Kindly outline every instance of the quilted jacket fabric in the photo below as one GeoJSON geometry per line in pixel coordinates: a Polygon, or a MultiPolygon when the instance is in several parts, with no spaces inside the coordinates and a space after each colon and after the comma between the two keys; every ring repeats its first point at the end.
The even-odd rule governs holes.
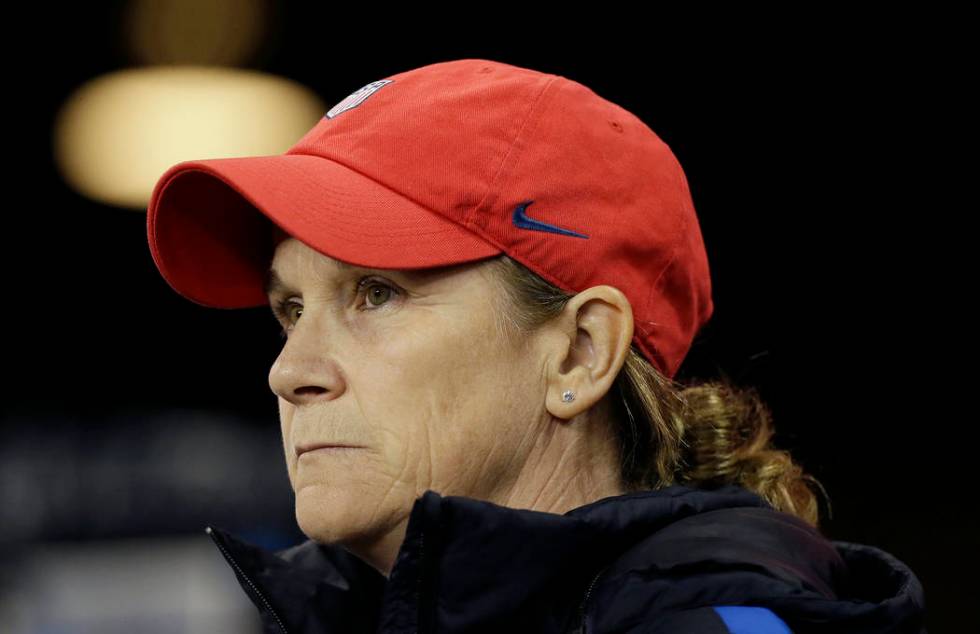
{"type": "Polygon", "coordinates": [[[759,495],[733,484],[709,490],[678,486],[604,498],[561,514],[509,508],[466,497],[443,496],[430,489],[416,500],[389,579],[341,547],[308,541],[273,552],[211,525],[205,528],[259,612],[265,632],[278,634],[365,633],[380,634],[492,632],[677,634],[890,633],[926,634],[924,592],[918,578],[901,560],[874,546],[831,540],[799,518],[775,510],[759,495]]]}

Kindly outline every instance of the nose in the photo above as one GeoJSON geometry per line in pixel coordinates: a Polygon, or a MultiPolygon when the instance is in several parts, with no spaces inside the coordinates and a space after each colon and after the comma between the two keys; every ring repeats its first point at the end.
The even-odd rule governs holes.
{"type": "Polygon", "coordinates": [[[309,339],[304,342],[297,328],[287,340],[282,350],[270,369],[268,380],[272,392],[296,406],[331,400],[339,397],[345,388],[344,378],[337,365],[336,360],[319,345],[309,339]]]}

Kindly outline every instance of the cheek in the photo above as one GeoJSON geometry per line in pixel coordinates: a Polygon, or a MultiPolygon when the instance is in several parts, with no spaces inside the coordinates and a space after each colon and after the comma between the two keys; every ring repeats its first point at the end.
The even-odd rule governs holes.
{"type": "Polygon", "coordinates": [[[451,411],[445,404],[452,401],[453,385],[446,379],[457,372],[455,355],[448,352],[457,345],[438,324],[420,324],[414,320],[410,323],[392,325],[391,331],[399,334],[362,339],[353,353],[340,360],[345,372],[350,403],[342,409],[354,416],[360,424],[367,426],[365,438],[376,444],[383,453],[389,476],[401,480],[418,480],[420,474],[428,472],[431,460],[429,452],[430,438],[450,419],[451,411]]]}
{"type": "Polygon", "coordinates": [[[379,387],[375,393],[379,400],[361,402],[363,410],[379,417],[388,437],[383,439],[388,457],[403,478],[415,480],[420,490],[429,487],[444,491],[465,491],[480,487],[483,480],[496,477],[512,455],[521,433],[529,424],[528,398],[534,389],[517,388],[518,360],[491,339],[492,329],[481,329],[478,324],[446,324],[433,320],[433,325],[386,347],[367,384],[379,387]]]}
{"type": "Polygon", "coordinates": [[[294,455],[295,449],[291,441],[292,436],[291,432],[294,407],[287,401],[279,396],[278,401],[278,406],[283,448],[289,480],[292,486],[295,480],[295,462],[294,455]]]}
{"type": "Polygon", "coordinates": [[[290,442],[290,439],[294,406],[284,399],[278,396],[278,409],[284,443],[290,442]]]}

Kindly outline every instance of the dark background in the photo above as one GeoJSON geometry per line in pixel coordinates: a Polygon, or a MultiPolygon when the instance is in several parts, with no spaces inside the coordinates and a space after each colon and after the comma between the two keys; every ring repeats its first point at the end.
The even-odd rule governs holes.
{"type": "MultiPolygon", "coordinates": [[[[957,378],[971,375],[966,353],[970,281],[952,281],[967,270],[957,255],[971,252],[959,220],[966,205],[944,199],[953,181],[941,142],[957,143],[952,108],[947,72],[958,57],[954,19],[941,25],[921,16],[730,16],[707,28],[704,16],[651,16],[641,22],[626,9],[597,11],[572,27],[559,21],[529,21],[494,4],[471,9],[478,14],[404,18],[385,13],[359,20],[310,3],[277,3],[267,41],[249,67],[301,81],[332,105],[369,81],[424,64],[462,57],[480,57],[565,75],[640,116],[674,150],[688,177],[711,263],[716,310],[677,378],[721,376],[758,389],[773,411],[778,443],[825,486],[834,506],[822,529],[828,537],[877,545],[908,563],[925,585],[930,632],[948,631],[968,618],[968,587],[978,544],[974,495],[965,493],[966,438],[974,421],[963,414],[957,378]]],[[[284,467],[275,400],[266,377],[280,345],[276,326],[266,310],[223,311],[196,306],[174,293],[156,271],[147,246],[145,213],[93,203],[68,188],[51,164],[51,122],[57,110],[74,89],[96,75],[133,65],[118,35],[122,2],[21,10],[9,23],[5,203],[6,366],[1,428],[6,486],[0,491],[7,542],[120,538],[136,535],[197,534],[211,521],[273,546],[300,542],[284,467]],[[158,465],[182,463],[180,477],[158,465]]]]}

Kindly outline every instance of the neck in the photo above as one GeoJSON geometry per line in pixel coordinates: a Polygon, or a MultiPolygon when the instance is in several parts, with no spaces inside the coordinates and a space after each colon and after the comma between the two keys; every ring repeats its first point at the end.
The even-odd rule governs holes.
{"type": "MultiPolygon", "coordinates": [[[[535,444],[517,462],[520,466],[511,477],[501,479],[491,491],[477,492],[436,491],[443,495],[463,495],[510,508],[532,510],[562,515],[571,510],[604,498],[621,495],[625,492],[620,473],[618,440],[612,432],[612,426],[583,416],[568,421],[555,419],[537,436],[535,444]]],[[[344,542],[343,547],[388,577],[404,539],[409,518],[407,514],[386,529],[382,535],[375,533],[357,541],[344,542]]]]}
{"type": "Polygon", "coordinates": [[[502,483],[487,500],[503,506],[561,514],[600,499],[623,494],[624,488],[620,472],[618,440],[612,432],[612,426],[596,419],[583,416],[568,420],[554,420],[537,438],[535,444],[521,462],[521,467],[513,478],[502,483]]]}

